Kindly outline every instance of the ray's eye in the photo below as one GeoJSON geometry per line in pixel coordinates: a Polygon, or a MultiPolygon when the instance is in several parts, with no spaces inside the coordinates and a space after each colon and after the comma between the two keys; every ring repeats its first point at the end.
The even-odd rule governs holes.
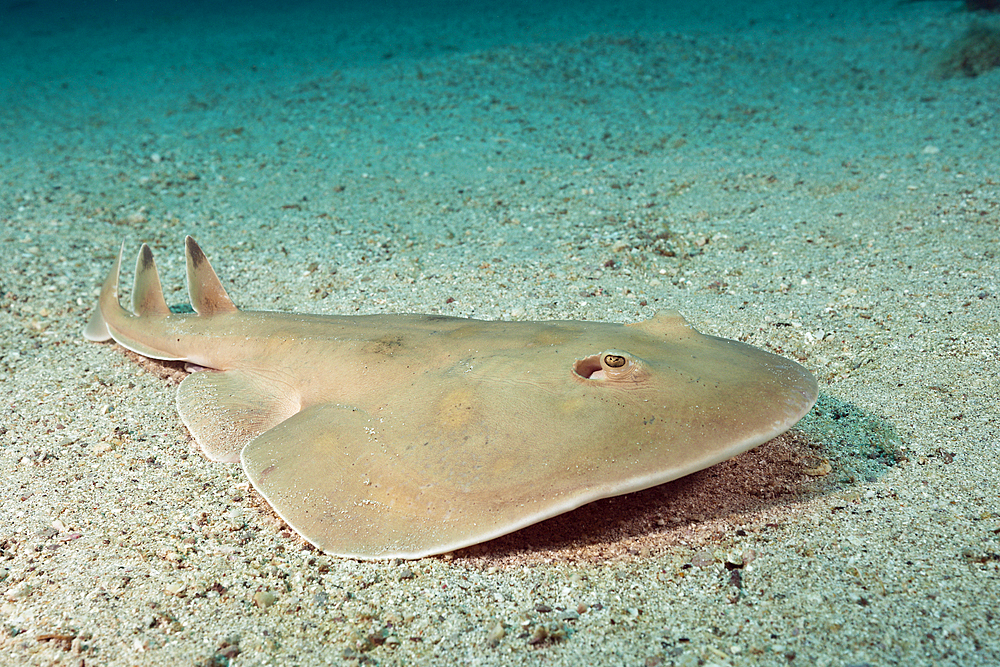
{"type": "Polygon", "coordinates": [[[623,367],[626,363],[626,358],[620,355],[608,354],[604,356],[604,364],[609,367],[614,368],[618,368],[623,367]]]}
{"type": "Polygon", "coordinates": [[[575,375],[587,380],[598,381],[612,381],[618,383],[627,382],[634,383],[641,382],[646,376],[646,371],[642,361],[629,353],[615,348],[596,355],[577,360],[574,364],[573,371],[575,375]]]}

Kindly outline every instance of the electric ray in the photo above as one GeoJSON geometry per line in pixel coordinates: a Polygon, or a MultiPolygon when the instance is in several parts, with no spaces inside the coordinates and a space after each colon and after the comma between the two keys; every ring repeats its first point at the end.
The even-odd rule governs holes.
{"type": "Polygon", "coordinates": [[[763,443],[793,426],[815,403],[818,386],[810,373],[797,363],[739,342],[698,333],[675,311],[660,312],[647,321],[625,324],[572,321],[494,322],[435,315],[326,316],[237,310],[196,241],[186,238],[188,291],[195,313],[172,313],[166,304],[149,246],[139,250],[130,312],[119,304],[118,283],[123,247],[101,291],[98,307],[85,330],[86,339],[110,340],[149,358],[187,361],[192,372],[180,383],[177,400],[180,417],[210,460],[240,462],[253,485],[296,532],[327,553],[364,559],[414,558],[446,552],[497,537],[601,498],[637,491],[695,472],[763,443]]]}

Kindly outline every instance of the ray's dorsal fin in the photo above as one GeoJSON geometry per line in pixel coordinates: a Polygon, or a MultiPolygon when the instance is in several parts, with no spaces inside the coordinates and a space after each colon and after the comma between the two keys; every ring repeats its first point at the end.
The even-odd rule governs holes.
{"type": "Polygon", "coordinates": [[[169,315],[170,311],[163,296],[161,284],[155,264],[152,252],[148,245],[144,243],[141,248],[137,257],[134,283],[132,293],[132,309],[135,314],[140,316],[153,315],[169,315]]]}
{"type": "Polygon", "coordinates": [[[226,292],[203,251],[191,236],[185,238],[187,266],[187,279],[189,296],[193,309],[200,315],[210,315],[237,311],[236,307],[226,292]]]}

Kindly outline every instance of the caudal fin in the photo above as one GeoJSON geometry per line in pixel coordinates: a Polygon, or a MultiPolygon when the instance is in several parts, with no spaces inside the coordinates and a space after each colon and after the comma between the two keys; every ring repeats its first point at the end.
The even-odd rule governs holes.
{"type": "Polygon", "coordinates": [[[124,249],[124,241],[123,241],[115,262],[102,287],[98,303],[83,332],[85,339],[99,342],[103,342],[111,339],[111,334],[102,311],[106,307],[118,306],[118,285],[121,262],[124,249]]]}
{"type": "Polygon", "coordinates": [[[102,288],[98,306],[84,330],[84,337],[93,341],[105,341],[112,339],[129,350],[151,358],[165,360],[179,360],[188,359],[188,350],[184,349],[180,339],[163,334],[172,314],[164,298],[161,284],[150,247],[143,243],[137,258],[130,312],[120,304],[118,291],[119,275],[124,247],[124,243],[113,267],[102,288]]]}

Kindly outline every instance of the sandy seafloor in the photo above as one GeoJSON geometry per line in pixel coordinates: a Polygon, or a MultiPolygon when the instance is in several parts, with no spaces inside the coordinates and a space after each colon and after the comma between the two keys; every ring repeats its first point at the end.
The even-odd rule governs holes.
{"type": "Polygon", "coordinates": [[[7,665],[987,665],[1000,663],[1000,468],[997,409],[1000,203],[1000,70],[949,76],[949,49],[972,25],[1000,28],[1000,16],[967,12],[959,2],[458,3],[338,7],[325,3],[90,4],[86,9],[26,0],[0,6],[0,410],[0,663],[7,665]],[[247,485],[239,465],[211,464],[201,456],[174,410],[177,370],[139,363],[114,345],[83,342],[80,333],[122,238],[130,258],[144,240],[155,250],[169,304],[184,304],[183,235],[196,236],[240,307],[337,314],[425,312],[493,319],[581,319],[634,323],[662,308],[678,308],[700,331],[750,342],[802,362],[820,381],[819,405],[795,431],[736,460],[675,483],[590,506],[476,548],[411,562],[360,562],[323,555],[296,538],[247,485]]]}

